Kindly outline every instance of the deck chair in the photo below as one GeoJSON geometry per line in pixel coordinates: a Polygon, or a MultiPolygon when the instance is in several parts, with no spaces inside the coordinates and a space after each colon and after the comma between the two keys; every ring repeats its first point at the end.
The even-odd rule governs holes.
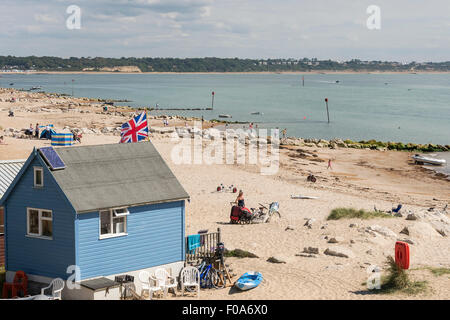
{"type": "Polygon", "coordinates": [[[178,286],[175,278],[171,276],[170,275],[166,270],[162,268],[159,268],[155,270],[155,277],[158,281],[158,285],[163,289],[163,297],[166,297],[167,294],[169,289],[173,289],[174,291],[175,296],[176,294],[176,290],[177,286],[178,286]]]}
{"type": "Polygon", "coordinates": [[[149,272],[145,271],[141,271],[139,274],[139,279],[141,283],[142,288],[141,291],[141,296],[143,296],[144,292],[147,291],[149,295],[149,300],[151,300],[153,296],[153,292],[156,292],[162,290],[161,286],[156,285],[152,285],[152,284],[156,279],[151,276],[149,272]]]}
{"type": "Polygon", "coordinates": [[[64,280],[60,278],[55,278],[57,279],[52,280],[49,286],[41,289],[41,295],[44,295],[50,298],[54,300],[61,300],[61,295],[62,291],[64,288],[65,287],[64,280]],[[51,295],[46,295],[45,292],[47,290],[51,288],[52,289],[51,291],[51,295]]]}
{"type": "Polygon", "coordinates": [[[28,283],[28,276],[22,271],[17,271],[15,274],[14,278],[13,283],[9,283],[5,282],[3,285],[3,298],[8,298],[9,289],[11,289],[12,295],[12,297],[16,297],[20,291],[23,293],[23,296],[27,296],[28,292],[27,293],[28,283]]]}
{"type": "Polygon", "coordinates": [[[184,296],[186,286],[187,287],[196,287],[197,289],[197,297],[199,297],[200,285],[200,277],[199,270],[194,267],[190,266],[182,269],[180,277],[182,295],[184,296]]]}

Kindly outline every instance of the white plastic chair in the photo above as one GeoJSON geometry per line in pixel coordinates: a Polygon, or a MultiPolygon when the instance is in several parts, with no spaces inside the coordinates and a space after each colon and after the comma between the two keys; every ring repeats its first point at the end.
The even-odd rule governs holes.
{"type": "Polygon", "coordinates": [[[139,274],[139,279],[141,283],[142,288],[141,291],[141,296],[143,296],[144,291],[148,291],[149,297],[150,301],[151,300],[153,296],[153,292],[159,291],[163,289],[158,285],[154,286],[153,286],[151,282],[157,280],[152,277],[151,276],[149,272],[145,271],[141,271],[139,274]]]}
{"type": "Polygon", "coordinates": [[[163,296],[166,297],[167,293],[169,289],[174,289],[174,293],[176,296],[176,291],[177,283],[175,278],[171,276],[170,275],[166,270],[162,268],[159,268],[155,270],[155,277],[158,282],[158,285],[162,288],[164,292],[163,296]]]}
{"type": "Polygon", "coordinates": [[[194,267],[190,266],[182,269],[180,277],[182,295],[184,296],[186,286],[187,287],[197,287],[197,297],[199,296],[200,288],[200,277],[199,270],[194,267]]]}
{"type": "Polygon", "coordinates": [[[61,293],[65,286],[64,280],[60,278],[55,278],[57,279],[52,280],[49,286],[41,289],[41,295],[46,296],[52,299],[57,300],[61,300],[61,293]],[[51,295],[47,295],[45,294],[45,290],[49,289],[52,288],[51,295]]]}

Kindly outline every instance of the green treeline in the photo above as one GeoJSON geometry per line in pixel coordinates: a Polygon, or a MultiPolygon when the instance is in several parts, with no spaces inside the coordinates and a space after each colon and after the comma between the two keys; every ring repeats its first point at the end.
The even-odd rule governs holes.
{"type": "Polygon", "coordinates": [[[26,57],[0,56],[0,70],[25,70],[48,71],[83,71],[83,69],[99,72],[101,68],[110,68],[124,66],[136,66],[143,72],[259,72],[268,71],[272,72],[293,71],[319,71],[323,70],[348,71],[407,71],[411,72],[420,71],[450,71],[450,62],[430,62],[420,63],[412,62],[404,65],[398,62],[380,61],[363,61],[356,59],[343,62],[302,58],[304,59],[255,59],[221,58],[208,57],[204,58],[152,58],[148,57],[140,58],[127,58],[79,57],[63,58],[46,56],[42,57],[32,56],[26,57]]]}

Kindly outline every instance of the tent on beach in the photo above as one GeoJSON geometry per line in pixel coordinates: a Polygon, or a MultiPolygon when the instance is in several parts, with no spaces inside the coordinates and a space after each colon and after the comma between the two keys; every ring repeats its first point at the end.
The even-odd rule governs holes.
{"type": "Polygon", "coordinates": [[[52,136],[52,135],[56,133],[54,129],[53,130],[53,125],[48,125],[46,126],[40,126],[40,128],[44,128],[41,133],[40,135],[40,139],[46,139],[51,140],[52,136]]]}

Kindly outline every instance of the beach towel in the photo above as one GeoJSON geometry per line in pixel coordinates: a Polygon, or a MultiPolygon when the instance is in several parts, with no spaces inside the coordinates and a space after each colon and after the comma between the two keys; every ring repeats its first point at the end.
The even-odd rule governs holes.
{"type": "Polygon", "coordinates": [[[201,243],[201,235],[199,234],[195,234],[197,235],[192,235],[188,236],[188,252],[192,254],[193,253],[195,253],[196,249],[200,247],[201,243]]]}

